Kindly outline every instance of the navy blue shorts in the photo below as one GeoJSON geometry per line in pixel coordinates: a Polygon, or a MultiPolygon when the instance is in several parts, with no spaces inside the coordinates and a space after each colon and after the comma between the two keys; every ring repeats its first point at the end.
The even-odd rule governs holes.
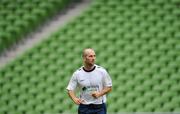
{"type": "Polygon", "coordinates": [[[106,108],[106,104],[104,103],[102,104],[90,104],[88,105],[80,104],[78,110],[78,114],[106,114],[107,109],[106,108]]]}

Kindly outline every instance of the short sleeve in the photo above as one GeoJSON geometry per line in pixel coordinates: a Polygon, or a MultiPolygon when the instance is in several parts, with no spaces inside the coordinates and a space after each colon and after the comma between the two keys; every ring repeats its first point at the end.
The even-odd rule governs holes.
{"type": "Polygon", "coordinates": [[[75,72],[72,76],[66,89],[69,90],[75,90],[77,86],[77,75],[76,77],[75,72]]]}
{"type": "Polygon", "coordinates": [[[112,80],[109,74],[105,69],[104,71],[104,86],[107,87],[111,87],[112,85],[112,80]]]}

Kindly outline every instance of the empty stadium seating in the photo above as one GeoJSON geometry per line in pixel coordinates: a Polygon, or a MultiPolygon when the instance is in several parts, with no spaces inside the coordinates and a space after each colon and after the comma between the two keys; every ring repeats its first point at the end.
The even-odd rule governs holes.
{"type": "Polygon", "coordinates": [[[50,16],[51,16],[56,13],[64,7],[70,0],[36,0],[26,1],[20,0],[16,1],[10,0],[2,0],[0,6],[0,16],[1,14],[0,23],[0,52],[1,54],[3,50],[9,47],[21,38],[26,34],[36,27],[46,20],[50,18],[50,16]]]}
{"type": "MultiPolygon", "coordinates": [[[[76,113],[77,107],[68,97],[66,91],[66,87],[71,76],[74,70],[81,66],[81,53],[83,48],[88,47],[94,48],[97,53],[97,63],[107,68],[113,80],[113,91],[108,96],[108,100],[107,104],[108,108],[108,112],[176,112],[180,111],[180,101],[179,97],[180,93],[180,70],[179,46],[180,42],[179,37],[179,30],[180,26],[179,21],[179,10],[177,6],[178,0],[154,0],[150,1],[146,0],[95,0],[84,13],[63,28],[53,34],[46,40],[26,52],[0,70],[0,114],[15,113],[24,113],[28,114],[37,113],[76,113]]],[[[45,18],[46,13],[42,13],[37,9],[35,12],[44,16],[41,18],[45,18]]],[[[51,8],[53,7],[43,3],[39,6],[51,8]]],[[[31,21],[36,20],[36,17],[29,18],[28,15],[26,18],[31,21]]],[[[21,26],[27,26],[25,21],[24,24],[17,22],[15,22],[21,26]]],[[[54,4],[58,1],[52,0],[54,4]]],[[[30,7],[32,6],[26,5],[23,7],[30,7]]],[[[34,2],[39,2],[38,0],[34,0],[34,2]]],[[[14,7],[10,5],[9,7],[14,7]]]]}

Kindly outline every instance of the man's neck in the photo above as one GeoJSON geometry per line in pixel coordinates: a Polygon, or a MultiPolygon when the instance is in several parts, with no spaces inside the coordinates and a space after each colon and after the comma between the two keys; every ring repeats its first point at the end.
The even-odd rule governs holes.
{"type": "Polygon", "coordinates": [[[88,71],[93,69],[94,67],[94,65],[89,66],[91,65],[84,65],[84,69],[88,71]]]}

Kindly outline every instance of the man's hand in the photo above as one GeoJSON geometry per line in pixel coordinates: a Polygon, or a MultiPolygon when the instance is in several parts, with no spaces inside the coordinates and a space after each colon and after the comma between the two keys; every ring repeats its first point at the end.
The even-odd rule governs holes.
{"type": "Polygon", "coordinates": [[[102,91],[98,92],[96,91],[91,94],[94,98],[98,98],[110,92],[112,89],[111,87],[105,87],[102,91]]]}
{"type": "Polygon", "coordinates": [[[75,97],[76,98],[72,98],[75,104],[79,105],[80,104],[85,101],[79,98],[75,97]]]}
{"type": "Polygon", "coordinates": [[[68,94],[75,104],[79,105],[80,104],[84,102],[84,100],[80,99],[81,98],[76,97],[74,91],[70,90],[68,90],[68,94]]]}
{"type": "Polygon", "coordinates": [[[91,94],[94,98],[97,98],[101,96],[102,95],[98,92],[96,91],[91,94]]]}

